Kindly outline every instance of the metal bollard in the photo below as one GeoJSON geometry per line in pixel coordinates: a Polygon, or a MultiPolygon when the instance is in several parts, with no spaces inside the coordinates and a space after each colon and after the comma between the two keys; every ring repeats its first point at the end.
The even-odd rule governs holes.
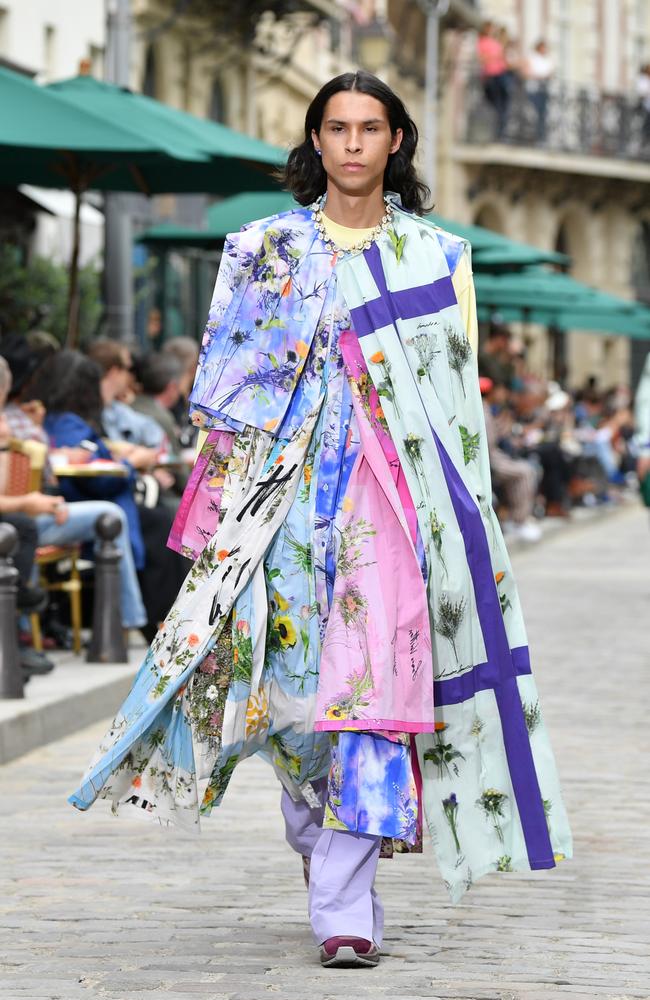
{"type": "Polygon", "coordinates": [[[119,564],[121,553],[114,541],[121,531],[121,521],[113,514],[102,514],[96,521],[95,528],[100,544],[95,556],[95,581],[92,637],[88,648],[86,660],[90,663],[127,663],[128,658],[121,618],[119,564]]]}
{"type": "Polygon", "coordinates": [[[23,677],[20,662],[17,637],[16,598],[19,575],[12,561],[11,557],[18,545],[18,535],[14,526],[7,523],[0,523],[0,699],[15,699],[24,697],[23,677]]]}

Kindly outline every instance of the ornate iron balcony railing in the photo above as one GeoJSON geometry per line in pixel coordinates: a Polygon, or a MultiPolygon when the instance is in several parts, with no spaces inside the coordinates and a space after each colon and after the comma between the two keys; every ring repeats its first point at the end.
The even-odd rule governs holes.
{"type": "Polygon", "coordinates": [[[468,81],[465,88],[465,114],[460,116],[460,140],[472,144],[482,144],[492,141],[501,141],[518,146],[537,147],[551,151],[637,160],[650,160],[650,110],[644,108],[641,101],[622,95],[594,92],[585,88],[573,89],[563,84],[551,83],[545,103],[535,96],[518,77],[512,77],[501,130],[494,104],[487,99],[483,82],[476,76],[468,81]]]}

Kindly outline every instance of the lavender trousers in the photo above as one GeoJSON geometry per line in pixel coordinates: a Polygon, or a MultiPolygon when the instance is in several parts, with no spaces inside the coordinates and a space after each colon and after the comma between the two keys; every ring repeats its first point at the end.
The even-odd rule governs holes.
{"type": "Polygon", "coordinates": [[[372,941],[381,946],[383,935],[383,906],[373,887],[381,845],[381,837],[337,830],[322,829],[327,779],[312,783],[322,805],[312,809],[305,800],[294,801],[285,789],[282,793],[281,806],[286,828],[286,839],[294,851],[310,859],[310,871],[308,905],[310,920],[315,939],[319,944],[333,936],[353,936],[372,941]]]}

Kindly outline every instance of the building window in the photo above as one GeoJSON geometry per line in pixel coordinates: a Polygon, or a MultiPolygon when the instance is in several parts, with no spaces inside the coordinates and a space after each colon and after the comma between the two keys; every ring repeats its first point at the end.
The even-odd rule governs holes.
{"type": "Polygon", "coordinates": [[[632,262],[632,282],[637,299],[650,305],[650,222],[644,221],[639,225],[633,249],[632,262]]]}
{"type": "Polygon", "coordinates": [[[649,53],[648,25],[650,21],[650,17],[648,13],[647,0],[636,0],[634,32],[633,45],[633,68],[635,72],[639,70],[642,65],[649,61],[650,51],[649,53]]]}
{"type": "Polygon", "coordinates": [[[494,205],[486,204],[476,213],[474,221],[475,225],[500,233],[504,234],[504,228],[501,213],[494,205]]]}
{"type": "Polygon", "coordinates": [[[51,25],[46,25],[44,29],[43,66],[44,77],[48,82],[56,78],[56,28],[51,25]]]}
{"type": "Polygon", "coordinates": [[[144,69],[142,88],[142,92],[147,96],[154,98],[156,97],[156,58],[154,44],[149,44],[146,51],[144,69]]]}
{"type": "Polygon", "coordinates": [[[572,36],[571,30],[574,17],[570,0],[560,6],[557,27],[557,70],[559,79],[565,84],[571,80],[571,58],[572,36]]]}
{"type": "Polygon", "coordinates": [[[99,79],[103,79],[104,52],[103,48],[99,46],[91,44],[89,47],[89,60],[91,68],[91,72],[92,76],[99,79]]]}
{"type": "Polygon", "coordinates": [[[214,79],[212,84],[209,107],[209,116],[211,120],[222,123],[226,122],[225,103],[223,88],[219,79],[214,79]]]}

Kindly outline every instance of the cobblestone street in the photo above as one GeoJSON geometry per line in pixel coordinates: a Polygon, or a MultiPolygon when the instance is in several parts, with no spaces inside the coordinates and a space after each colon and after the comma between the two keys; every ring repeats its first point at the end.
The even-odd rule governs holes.
{"type": "Polygon", "coordinates": [[[202,837],[191,840],[132,818],[115,820],[103,802],[82,816],[65,803],[107,723],[96,725],[0,767],[2,863],[0,994],[3,1000],[101,998],[117,1000],[154,996],[172,1000],[254,1000],[265,997],[344,1000],[355,998],[469,998],[473,1000],[540,1000],[548,998],[650,998],[650,728],[648,724],[650,563],[647,514],[634,505],[612,516],[561,531],[539,547],[515,555],[515,567],[528,624],[534,668],[574,830],[576,858],[551,872],[492,876],[479,882],[457,907],[449,904],[428,844],[424,855],[380,862],[378,885],[386,906],[387,933],[383,960],[376,970],[321,970],[308,927],[300,862],[284,843],[277,783],[264,763],[252,760],[237,770],[223,809],[205,824],[202,837]]]}

